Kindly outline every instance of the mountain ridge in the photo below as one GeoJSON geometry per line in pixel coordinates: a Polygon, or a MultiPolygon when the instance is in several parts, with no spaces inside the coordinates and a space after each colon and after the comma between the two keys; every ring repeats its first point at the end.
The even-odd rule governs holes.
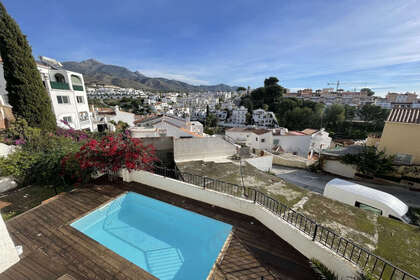
{"type": "Polygon", "coordinates": [[[193,85],[180,81],[158,77],[154,78],[146,76],[138,71],[131,71],[124,67],[115,65],[105,64],[92,58],[80,62],[72,61],[62,62],[63,67],[68,70],[80,73],[84,75],[85,82],[88,84],[108,84],[121,87],[159,91],[183,91],[187,92],[198,91],[233,91],[238,87],[233,87],[225,84],[209,85],[193,85]]]}

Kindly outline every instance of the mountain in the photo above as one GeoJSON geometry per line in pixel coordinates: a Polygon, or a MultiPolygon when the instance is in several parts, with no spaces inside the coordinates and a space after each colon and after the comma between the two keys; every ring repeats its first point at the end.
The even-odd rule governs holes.
{"type": "Polygon", "coordinates": [[[121,87],[150,90],[163,91],[181,91],[185,92],[200,91],[233,91],[237,88],[223,84],[215,85],[205,85],[195,86],[184,82],[162,78],[154,78],[148,77],[137,71],[133,72],[124,67],[113,65],[107,65],[93,59],[89,59],[79,62],[64,62],[62,63],[65,69],[83,74],[84,75],[85,83],[90,84],[94,83],[115,85],[121,87]]]}

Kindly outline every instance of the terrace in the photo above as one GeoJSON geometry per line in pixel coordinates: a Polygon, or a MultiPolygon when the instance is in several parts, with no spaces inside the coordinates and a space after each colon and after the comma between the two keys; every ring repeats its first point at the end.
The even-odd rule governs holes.
{"type": "Polygon", "coordinates": [[[15,244],[24,246],[20,261],[0,275],[0,279],[135,279],[158,279],[70,226],[70,223],[87,213],[97,208],[126,191],[133,191],[224,222],[233,225],[233,236],[218,261],[216,268],[211,275],[211,279],[316,279],[307,259],[299,252],[254,218],[227,210],[138,183],[122,183],[113,185],[101,184],[91,185],[65,193],[59,195],[39,206],[9,220],[6,225],[15,244]]]}

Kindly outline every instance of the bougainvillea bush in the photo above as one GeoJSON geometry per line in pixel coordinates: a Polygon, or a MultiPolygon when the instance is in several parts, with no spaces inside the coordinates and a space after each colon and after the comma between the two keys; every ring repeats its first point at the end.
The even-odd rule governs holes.
{"type": "Polygon", "coordinates": [[[94,139],[89,139],[80,149],[80,151],[75,154],[75,158],[78,162],[82,170],[89,170],[101,174],[115,175],[119,170],[124,168],[129,171],[136,170],[144,170],[148,171],[153,169],[153,164],[157,159],[155,155],[155,149],[153,145],[144,145],[140,139],[132,138],[129,133],[121,133],[116,135],[111,135],[105,136],[98,140],[94,139]]]}

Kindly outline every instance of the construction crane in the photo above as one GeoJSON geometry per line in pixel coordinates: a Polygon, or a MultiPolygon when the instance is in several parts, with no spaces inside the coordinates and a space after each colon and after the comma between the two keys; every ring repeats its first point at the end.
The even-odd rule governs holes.
{"type": "Polygon", "coordinates": [[[327,85],[336,85],[336,90],[337,92],[340,84],[340,82],[338,79],[336,83],[327,83],[327,85]]]}
{"type": "Polygon", "coordinates": [[[336,87],[336,91],[338,91],[340,85],[344,85],[345,84],[349,85],[360,84],[364,86],[365,86],[369,83],[365,82],[357,82],[343,83],[338,80],[336,81],[338,82],[330,82],[326,84],[329,85],[335,85],[336,87]]]}

